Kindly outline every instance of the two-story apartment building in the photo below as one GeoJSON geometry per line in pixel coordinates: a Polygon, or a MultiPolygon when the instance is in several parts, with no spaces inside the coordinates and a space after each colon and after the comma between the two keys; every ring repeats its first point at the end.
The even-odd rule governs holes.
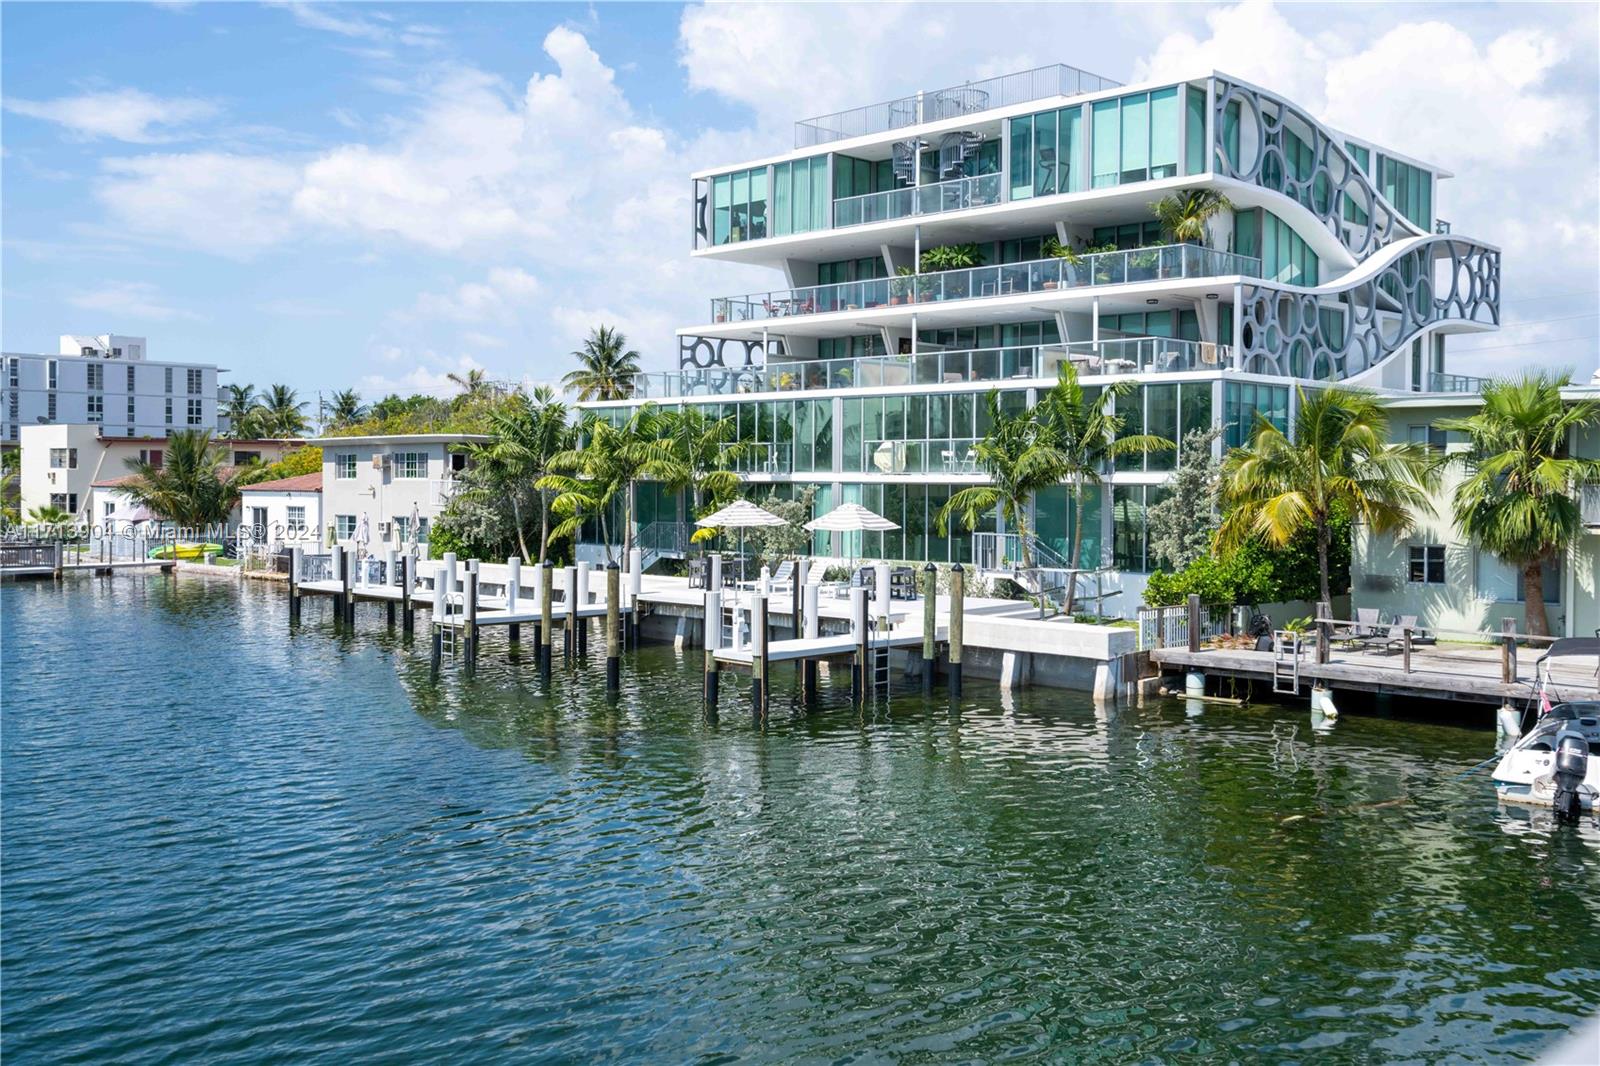
{"type": "Polygon", "coordinates": [[[62,335],[58,354],[5,353],[0,359],[0,444],[18,445],[23,426],[50,424],[93,424],[106,436],[164,436],[178,429],[218,429],[219,367],[209,364],[150,361],[145,338],[107,334],[98,336],[62,335]]]}
{"type": "MultiPolygon", "coordinates": [[[[159,465],[169,444],[167,436],[109,436],[101,433],[103,427],[93,424],[54,424],[22,427],[20,478],[22,514],[44,507],[55,507],[84,522],[96,522],[102,516],[91,511],[91,488],[98,482],[111,482],[129,474],[127,460],[140,459],[159,465]]],[[[221,439],[213,443],[224,452],[228,465],[275,461],[305,442],[298,440],[243,440],[221,439]]]]}
{"type": "Polygon", "coordinates": [[[457,475],[467,467],[468,457],[456,449],[466,443],[487,441],[486,437],[467,434],[414,434],[410,435],[323,437],[308,442],[323,447],[321,503],[325,540],[374,551],[387,547],[426,546],[430,527],[457,488],[457,475]],[[359,539],[364,519],[367,539],[359,539]]]}
{"type": "MultiPolygon", "coordinates": [[[[818,536],[818,553],[988,564],[1021,556],[1021,544],[997,515],[973,536],[956,526],[940,534],[934,518],[955,490],[984,481],[972,448],[989,428],[984,396],[997,388],[1005,411],[1029,408],[1069,362],[1091,390],[1117,380],[1136,385],[1116,406],[1129,431],[1178,439],[1191,428],[1221,427],[1218,450],[1245,440],[1257,411],[1284,428],[1292,422],[1298,385],[1344,382],[1403,394],[1448,392],[1471,384],[1445,373],[1448,337],[1499,325],[1499,249],[1451,231],[1436,210],[1444,168],[1329,126],[1285,97],[1219,72],[1127,87],[1061,64],[940,89],[798,122],[792,150],[692,175],[689,219],[694,257],[768,266],[780,277],[768,291],[709,298],[704,319],[678,330],[678,371],[638,377],[633,399],[582,405],[619,421],[643,400],[700,406],[715,416],[733,416],[758,453],[743,466],[753,495],[813,493],[815,512],[856,501],[900,525],[896,532],[818,536]],[[1176,242],[1155,218],[1154,202],[1197,189],[1222,193],[1232,206],[1211,219],[1204,241],[1176,242]]],[[[1143,516],[1164,493],[1176,455],[1167,450],[1121,461],[1078,516],[1066,484],[1040,491],[1032,501],[1033,557],[1065,568],[1075,526],[1082,526],[1083,566],[1103,570],[1122,610],[1132,610],[1153,567],[1143,516]]],[[[638,509],[641,521],[688,521],[684,503],[645,486],[638,509]]]]}

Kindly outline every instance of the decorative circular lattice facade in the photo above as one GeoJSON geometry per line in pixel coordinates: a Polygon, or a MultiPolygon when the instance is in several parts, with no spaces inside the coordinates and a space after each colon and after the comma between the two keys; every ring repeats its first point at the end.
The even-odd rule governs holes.
{"type": "Polygon", "coordinates": [[[1443,321],[1467,321],[1495,326],[1499,325],[1500,259],[1499,251],[1458,238],[1434,237],[1398,253],[1394,261],[1365,280],[1345,286],[1337,284],[1299,291],[1268,283],[1243,284],[1240,306],[1241,366],[1245,371],[1322,380],[1341,380],[1363,372],[1389,356],[1422,329],[1443,321]],[[1338,307],[1322,302],[1330,297],[1338,299],[1338,307]]]}
{"type": "Polygon", "coordinates": [[[1425,234],[1384,197],[1340,141],[1302,110],[1280,97],[1218,77],[1215,81],[1214,128],[1216,135],[1214,153],[1216,173],[1277,191],[1306,207],[1359,261],[1395,240],[1425,234]],[[1231,105],[1239,106],[1237,157],[1224,144],[1225,117],[1231,105]],[[1312,155],[1309,170],[1292,159],[1287,136],[1292,122],[1296,137],[1312,155]]]}

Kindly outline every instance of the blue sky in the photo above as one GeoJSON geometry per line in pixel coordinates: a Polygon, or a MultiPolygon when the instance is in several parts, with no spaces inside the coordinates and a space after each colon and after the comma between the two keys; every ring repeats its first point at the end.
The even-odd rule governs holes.
{"type": "Polygon", "coordinates": [[[688,171],[788,148],[794,119],[950,82],[1061,61],[1123,81],[1220,69],[1277,89],[1335,125],[1440,163],[1458,175],[1442,189],[1439,212],[1463,231],[1503,246],[1505,331],[1456,344],[1451,369],[1484,374],[1532,363],[1594,370],[1600,329],[1600,151],[1596,5],[1232,5],[1002,5],[330,4],[6,4],[1,10],[3,345],[9,351],[53,350],[59,332],[147,334],[152,357],[214,361],[233,371],[224,381],[286,381],[308,395],[353,385],[370,398],[386,391],[444,390],[446,373],[483,366],[496,379],[553,380],[590,325],[618,323],[653,368],[672,362],[674,326],[703,318],[706,298],[769,285],[765,271],[688,260],[688,171]]]}

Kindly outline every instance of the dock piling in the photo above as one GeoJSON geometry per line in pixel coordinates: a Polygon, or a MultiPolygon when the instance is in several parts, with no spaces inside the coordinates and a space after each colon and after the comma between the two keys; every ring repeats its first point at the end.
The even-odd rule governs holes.
{"type": "MultiPolygon", "coordinates": [[[[591,564],[586,561],[579,561],[576,566],[577,578],[577,606],[581,608],[589,605],[592,601],[591,578],[591,564]]],[[[577,653],[580,660],[586,660],[588,655],[588,642],[589,624],[587,619],[574,616],[571,623],[576,626],[577,644],[577,653]]]]}
{"type": "Polygon", "coordinates": [[[922,650],[923,690],[925,694],[931,694],[934,688],[936,669],[936,620],[937,568],[930,562],[925,564],[923,572],[924,596],[922,650]]]}
{"type": "Polygon", "coordinates": [[[1517,629],[1515,617],[1503,617],[1502,622],[1502,684],[1515,684],[1518,669],[1516,635],[1517,629]]]}
{"type": "MultiPolygon", "coordinates": [[[[1326,665],[1331,659],[1332,619],[1332,610],[1331,603],[1319,600],[1316,605],[1316,660],[1319,665],[1326,665]]],[[[1191,648],[1193,652],[1198,648],[1191,648]]]]}
{"type": "Polygon", "coordinates": [[[951,598],[948,643],[949,692],[952,699],[959,699],[962,694],[962,671],[964,612],[965,571],[961,564],[957,563],[952,567],[950,594],[951,598]]]}
{"type": "Polygon", "coordinates": [[[401,621],[403,633],[410,634],[414,632],[414,609],[412,599],[413,584],[415,579],[414,570],[415,557],[408,553],[400,555],[398,562],[401,594],[401,621]]]}
{"type": "Polygon", "coordinates": [[[300,620],[301,599],[298,589],[303,557],[303,547],[296,546],[290,549],[290,569],[288,586],[289,596],[289,621],[292,625],[297,624],[300,620]]]}
{"type": "Polygon", "coordinates": [[[864,705],[866,701],[866,688],[868,676],[868,659],[870,635],[867,590],[862,587],[852,587],[850,591],[851,623],[851,635],[856,641],[851,684],[853,704],[864,705]]]}
{"type": "MultiPolygon", "coordinates": [[[[508,613],[514,614],[518,611],[520,588],[520,575],[521,557],[513,555],[506,559],[507,572],[506,595],[508,613]]],[[[512,644],[520,644],[520,624],[513,623],[508,626],[508,641],[512,644]]]]}
{"type": "Polygon", "coordinates": [[[1201,597],[1197,594],[1189,594],[1187,601],[1187,631],[1188,649],[1190,653],[1196,653],[1200,651],[1201,637],[1201,597]]]}
{"type": "Polygon", "coordinates": [[[441,665],[443,633],[444,627],[447,623],[447,607],[448,603],[443,575],[443,570],[435,571],[432,606],[430,675],[433,680],[437,680],[441,665]]]}
{"type": "Polygon", "coordinates": [[[467,674],[475,674],[479,641],[480,637],[477,623],[478,611],[479,569],[478,561],[474,559],[469,562],[464,593],[464,616],[466,643],[465,654],[467,674]]]}
{"type": "Polygon", "coordinates": [[[344,607],[346,584],[346,566],[345,553],[340,545],[334,544],[330,549],[330,567],[332,579],[337,582],[341,591],[334,594],[333,598],[335,622],[342,625],[345,616],[344,607]]]}
{"type": "MultiPolygon", "coordinates": [[[[803,639],[816,639],[820,634],[819,590],[818,586],[807,583],[804,586],[803,613],[804,619],[802,633],[803,639]]],[[[818,667],[815,659],[807,657],[801,660],[802,701],[805,706],[814,706],[817,698],[818,678],[818,667]]]]}
{"type": "Polygon", "coordinates": [[[723,562],[721,553],[713,552],[710,556],[708,583],[709,588],[720,593],[723,588],[723,562]]]}
{"type": "Polygon", "coordinates": [[[553,589],[553,562],[547,558],[541,567],[539,592],[541,621],[540,625],[538,659],[541,679],[548,680],[551,667],[553,631],[552,605],[553,589]]]}
{"type": "Polygon", "coordinates": [[[768,702],[768,687],[769,671],[768,650],[770,644],[768,628],[769,622],[769,597],[759,594],[753,607],[752,628],[752,709],[758,721],[765,721],[768,702]]]}
{"type": "Polygon", "coordinates": [[[607,565],[606,662],[606,685],[608,693],[616,693],[620,688],[620,652],[618,627],[619,623],[620,571],[614,561],[607,565]]]}
{"type": "Polygon", "coordinates": [[[719,670],[717,654],[721,647],[721,594],[717,589],[707,589],[704,595],[704,667],[703,694],[705,715],[710,720],[715,720],[717,713],[719,670]]]}
{"type": "Polygon", "coordinates": [[[575,656],[575,642],[577,618],[577,567],[568,567],[563,569],[563,597],[567,608],[563,639],[563,660],[571,664],[575,656]]]}
{"type": "Polygon", "coordinates": [[[638,604],[642,589],[643,551],[637,547],[630,550],[626,611],[626,623],[628,627],[628,646],[638,649],[639,641],[639,617],[638,604]]]}

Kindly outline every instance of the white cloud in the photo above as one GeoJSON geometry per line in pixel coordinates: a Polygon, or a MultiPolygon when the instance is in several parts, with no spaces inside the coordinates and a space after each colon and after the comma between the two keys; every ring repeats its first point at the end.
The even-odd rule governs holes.
{"type": "Polygon", "coordinates": [[[180,97],[162,98],[130,88],[38,101],[12,97],[4,101],[5,109],[14,113],[60,124],[75,137],[88,140],[107,138],[132,143],[157,143],[179,139],[183,128],[191,123],[214,116],[220,111],[217,105],[207,100],[180,97]]]}
{"type": "Polygon", "coordinates": [[[407,395],[417,393],[439,396],[449,396],[460,392],[460,385],[449,377],[452,373],[462,378],[474,370],[486,370],[483,365],[469,355],[462,355],[450,360],[442,358],[429,348],[413,354],[396,349],[391,361],[416,360],[416,365],[400,374],[369,374],[360,379],[359,390],[364,397],[379,397],[392,392],[407,395]]]}
{"type": "Polygon", "coordinates": [[[104,175],[95,192],[117,223],[129,230],[229,258],[243,259],[284,239],[294,231],[288,215],[291,199],[301,177],[294,165],[267,156],[241,156],[209,151],[105,160],[104,175]]]}
{"type": "Polygon", "coordinates": [[[421,293],[411,314],[416,316],[473,323],[508,320],[518,313],[529,309],[529,301],[541,290],[538,279],[518,267],[497,267],[490,271],[483,280],[464,283],[449,293],[421,293]]]}
{"type": "Polygon", "coordinates": [[[162,303],[156,285],[144,282],[110,282],[96,289],[73,294],[67,297],[67,302],[75,307],[104,313],[112,317],[157,321],[200,320],[202,315],[162,303]]]}

